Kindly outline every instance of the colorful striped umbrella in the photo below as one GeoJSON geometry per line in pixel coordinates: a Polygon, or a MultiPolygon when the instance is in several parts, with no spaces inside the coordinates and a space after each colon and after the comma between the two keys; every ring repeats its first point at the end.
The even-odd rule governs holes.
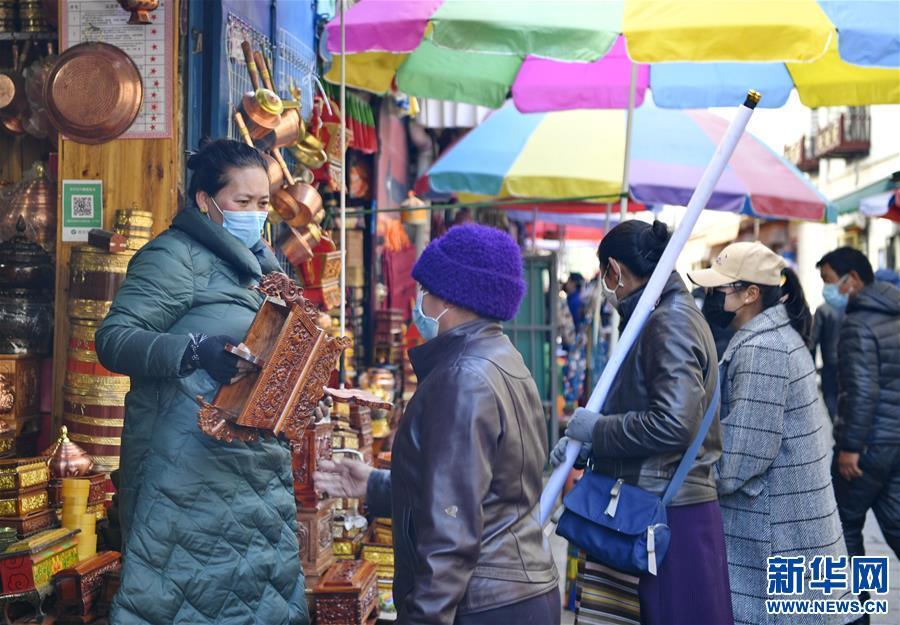
{"type": "MultiPolygon", "coordinates": [[[[430,184],[434,191],[459,194],[465,200],[475,196],[551,198],[591,197],[616,202],[622,187],[622,164],[625,153],[625,129],[620,112],[606,110],[568,111],[540,114],[521,114],[510,102],[459,141],[429,171],[430,184]]],[[[685,205],[729,123],[709,112],[663,110],[648,104],[635,112],[629,180],[629,193],[634,200],[647,204],[685,205]]],[[[737,212],[757,217],[822,221],[827,201],[798,170],[756,138],[746,132],[709,202],[708,208],[737,212]]]]}
{"type": "MultiPolygon", "coordinates": [[[[476,0],[362,0],[346,13],[347,84],[381,94],[391,89],[393,83],[408,94],[499,107],[511,89],[521,110],[554,110],[561,98],[565,108],[619,108],[629,85],[630,61],[624,53],[626,40],[632,59],[653,65],[647,78],[658,104],[669,107],[727,106],[741,102],[749,85],[765,93],[762,106],[781,106],[794,85],[809,106],[840,104],[853,105],[900,101],[898,74],[898,64],[900,3],[890,0],[867,2],[844,0],[691,0],[498,0],[488,3],[476,0]],[[863,70],[841,60],[880,68],[863,70]],[[734,66],[713,61],[755,61],[734,66]],[[700,63],[667,63],[676,61],[704,61],[700,63]]],[[[337,19],[327,26],[327,48],[334,53],[341,49],[337,19]]],[[[337,61],[325,78],[338,83],[337,61]]]]}

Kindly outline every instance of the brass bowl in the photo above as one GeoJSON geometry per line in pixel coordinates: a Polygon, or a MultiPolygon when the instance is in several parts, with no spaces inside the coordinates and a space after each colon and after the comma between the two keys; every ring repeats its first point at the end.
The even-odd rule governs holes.
{"type": "Polygon", "coordinates": [[[300,143],[289,148],[292,155],[296,160],[305,166],[313,170],[321,168],[327,161],[327,153],[323,150],[315,151],[305,147],[300,143]]]}

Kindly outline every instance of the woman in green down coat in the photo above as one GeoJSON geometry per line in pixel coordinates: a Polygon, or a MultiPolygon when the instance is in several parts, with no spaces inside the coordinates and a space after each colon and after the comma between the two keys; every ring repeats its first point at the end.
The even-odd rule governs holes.
{"type": "Polygon", "coordinates": [[[221,140],[207,144],[187,162],[192,174],[188,195],[196,204],[183,209],[173,220],[172,227],[139,251],[131,261],[125,281],[95,338],[99,359],[106,368],[131,376],[131,392],[127,395],[120,475],[120,501],[124,559],[120,590],[114,600],[110,622],[119,625],[264,625],[297,625],[309,623],[299,559],[295,508],[289,450],[285,444],[272,439],[251,443],[222,443],[199,431],[197,395],[211,401],[220,385],[237,376],[237,359],[223,350],[225,343],[238,343],[244,336],[264,298],[248,288],[278,267],[273,254],[259,238],[269,202],[269,184],[263,159],[257,151],[238,142],[221,140]]]}

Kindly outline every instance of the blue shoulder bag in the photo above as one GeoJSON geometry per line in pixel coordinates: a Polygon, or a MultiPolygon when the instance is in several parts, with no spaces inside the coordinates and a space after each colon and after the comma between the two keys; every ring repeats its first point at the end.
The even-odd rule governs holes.
{"type": "Polygon", "coordinates": [[[593,559],[619,571],[637,575],[648,573],[656,575],[658,566],[666,555],[670,540],[670,530],[667,524],[666,506],[672,501],[696,459],[700,447],[710,427],[719,402],[720,390],[717,384],[712,400],[695,437],[678,466],[662,498],[645,490],[588,470],[564,499],[565,510],[558,523],[556,533],[584,551],[593,559]]]}

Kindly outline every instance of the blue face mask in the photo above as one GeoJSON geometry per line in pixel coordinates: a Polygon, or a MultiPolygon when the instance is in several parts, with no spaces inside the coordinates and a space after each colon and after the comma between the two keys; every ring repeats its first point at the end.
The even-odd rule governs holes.
{"type": "Polygon", "coordinates": [[[848,301],[848,295],[840,293],[840,285],[843,279],[837,283],[825,284],[823,288],[823,297],[826,302],[837,310],[842,311],[847,307],[848,301]]]}
{"type": "Polygon", "coordinates": [[[223,216],[223,227],[234,236],[249,248],[258,242],[261,237],[261,233],[268,215],[267,211],[223,211],[218,205],[214,198],[210,198],[215,206],[223,216]]]}
{"type": "Polygon", "coordinates": [[[413,311],[413,321],[423,338],[428,342],[438,336],[439,332],[439,319],[449,310],[445,308],[436,318],[426,316],[422,308],[424,292],[419,291],[413,311]]]}

